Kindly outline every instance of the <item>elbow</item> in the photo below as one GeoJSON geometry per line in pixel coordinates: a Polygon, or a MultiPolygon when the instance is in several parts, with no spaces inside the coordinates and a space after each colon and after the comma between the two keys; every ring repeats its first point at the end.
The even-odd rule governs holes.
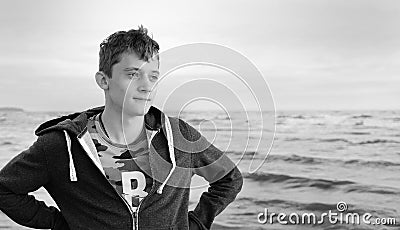
{"type": "Polygon", "coordinates": [[[235,168],[235,174],[234,172],[235,176],[235,189],[236,193],[238,193],[242,190],[243,184],[244,179],[243,178],[242,174],[238,168],[236,166],[235,168]]]}

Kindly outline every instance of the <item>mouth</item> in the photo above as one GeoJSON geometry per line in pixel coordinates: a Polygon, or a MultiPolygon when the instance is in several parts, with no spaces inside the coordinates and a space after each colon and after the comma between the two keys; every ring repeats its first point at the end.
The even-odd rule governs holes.
{"type": "Polygon", "coordinates": [[[135,97],[132,99],[136,100],[147,101],[151,101],[151,99],[145,98],[139,98],[135,97]]]}

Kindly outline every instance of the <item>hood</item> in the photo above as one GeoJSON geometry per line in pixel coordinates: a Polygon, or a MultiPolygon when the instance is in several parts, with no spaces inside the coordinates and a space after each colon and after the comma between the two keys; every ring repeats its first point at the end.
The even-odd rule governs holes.
{"type": "MultiPolygon", "coordinates": [[[[87,123],[89,118],[104,111],[104,106],[97,107],[92,108],[82,112],[78,112],[66,115],[44,122],[35,130],[35,134],[38,136],[42,135],[48,132],[56,130],[63,131],[65,136],[67,149],[69,157],[70,180],[74,182],[78,180],[72,155],[71,144],[71,133],[73,138],[78,138],[78,141],[91,159],[104,175],[104,171],[102,167],[95,147],[87,131],[87,123]]],[[[176,167],[176,165],[171,124],[169,118],[162,111],[152,105],[144,119],[146,130],[159,131],[161,128],[165,130],[166,138],[168,143],[169,155],[172,163],[172,167],[169,172],[165,180],[157,190],[160,195],[163,189],[176,167]]],[[[151,140],[155,132],[154,131],[150,140],[151,140]]]]}
{"type": "MultiPolygon", "coordinates": [[[[70,133],[74,134],[79,137],[86,131],[86,126],[89,118],[95,115],[104,111],[105,106],[100,106],[82,112],[78,112],[62,116],[45,122],[40,125],[35,131],[35,135],[39,136],[50,131],[57,130],[64,130],[70,133]]],[[[163,122],[162,121],[163,114],[157,107],[151,106],[147,114],[145,114],[145,120],[144,118],[146,128],[150,130],[159,130],[162,126],[163,122]]]]}

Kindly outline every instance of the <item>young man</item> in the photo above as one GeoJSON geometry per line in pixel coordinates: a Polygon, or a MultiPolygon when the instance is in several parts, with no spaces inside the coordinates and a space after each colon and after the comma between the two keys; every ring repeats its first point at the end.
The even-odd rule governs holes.
{"type": "Polygon", "coordinates": [[[156,91],[155,87],[159,76],[159,45],[147,35],[147,30],[141,27],[137,30],[121,31],[110,35],[100,46],[100,61],[99,70],[96,74],[96,81],[105,94],[105,106],[95,108],[57,118],[41,124],[35,132],[38,137],[35,143],[9,162],[0,172],[0,209],[14,221],[28,227],[46,229],[122,229],[209,229],[215,217],[233,201],[242,187],[242,176],[238,169],[222,152],[209,142],[195,129],[179,118],[169,117],[157,108],[151,105],[156,91]],[[200,175],[210,182],[209,190],[203,193],[195,209],[188,213],[188,207],[191,177],[195,174],[200,175]],[[27,194],[43,186],[57,204],[58,208],[49,206],[27,194]]]}

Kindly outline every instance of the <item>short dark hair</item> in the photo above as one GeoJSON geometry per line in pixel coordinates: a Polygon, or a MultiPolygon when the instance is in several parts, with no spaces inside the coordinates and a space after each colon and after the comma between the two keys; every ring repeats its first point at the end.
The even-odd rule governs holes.
{"type": "Polygon", "coordinates": [[[155,41],[147,34],[148,30],[141,25],[137,30],[133,29],[126,31],[119,31],[114,33],[108,37],[100,44],[99,61],[99,71],[104,72],[110,79],[112,76],[112,66],[117,63],[120,62],[122,54],[127,53],[134,52],[141,60],[148,61],[156,54],[158,59],[159,44],[155,41]]]}

